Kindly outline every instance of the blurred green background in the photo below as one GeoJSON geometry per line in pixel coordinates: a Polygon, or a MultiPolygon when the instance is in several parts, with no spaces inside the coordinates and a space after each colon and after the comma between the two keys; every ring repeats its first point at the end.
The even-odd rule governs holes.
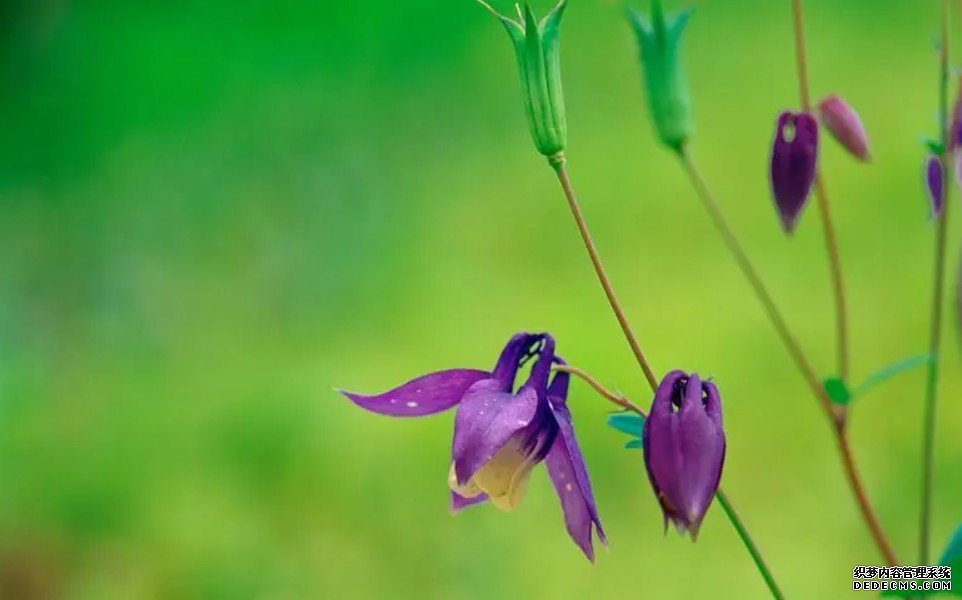
{"type": "MultiPolygon", "coordinates": [[[[471,0],[76,2],[65,0],[5,0],[0,12],[0,598],[225,598],[766,597],[766,590],[721,512],[714,506],[696,545],[663,529],[638,453],[622,450],[623,437],[604,427],[608,406],[578,383],[570,399],[611,547],[591,566],[568,539],[554,493],[540,468],[521,508],[509,516],[485,506],[450,517],[446,484],[452,414],[402,422],[364,413],[331,391],[335,386],[373,393],[430,370],[454,366],[488,367],[511,332],[524,329],[552,331],[565,358],[646,405],[647,390],[596,282],[551,172],[533,150],[523,116],[511,47],[499,25],[471,0]]],[[[830,598],[850,596],[852,566],[880,563],[844,481],[829,429],[671,157],[656,145],[645,110],[633,41],[614,1],[572,0],[562,35],[573,181],[618,291],[657,371],[681,366],[716,378],[725,397],[729,450],[724,483],[791,598],[830,598]]],[[[851,303],[856,380],[885,363],[925,350],[934,236],[921,186],[922,136],[936,133],[936,0],[811,0],[806,4],[814,93],[839,92],[858,108],[871,134],[874,164],[858,166],[830,141],[821,156],[840,236],[851,303]]],[[[821,372],[831,374],[835,356],[830,288],[817,213],[810,207],[794,240],[781,235],[765,182],[768,147],[776,112],[797,103],[788,1],[699,1],[685,44],[699,130],[693,151],[821,372]]],[[[851,433],[869,491],[905,563],[915,563],[922,372],[916,370],[859,401],[851,433]]],[[[949,319],[939,424],[934,553],[962,518],[962,385],[955,319],[949,319]]],[[[950,256],[959,255],[958,227],[953,223],[950,256]]]]}

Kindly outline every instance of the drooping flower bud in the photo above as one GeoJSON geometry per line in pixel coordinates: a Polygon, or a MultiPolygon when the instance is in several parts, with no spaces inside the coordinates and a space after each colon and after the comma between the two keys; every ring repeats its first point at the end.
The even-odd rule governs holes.
{"type": "Polygon", "coordinates": [[[715,384],[700,379],[698,375],[676,370],[666,375],[657,389],[649,415],[644,424],[643,443],[646,468],[651,483],[664,514],[665,528],[670,520],[681,534],[690,532],[694,540],[719,485],[726,449],[720,396],[715,384]]]}
{"type": "Polygon", "coordinates": [[[501,21],[507,31],[516,51],[523,97],[530,128],[536,147],[540,153],[552,160],[560,160],[567,141],[565,110],[560,71],[559,31],[562,17],[568,0],[561,0],[547,16],[539,22],[535,17],[529,3],[525,3],[523,11],[519,8],[518,20],[501,14],[483,0],[478,1],[501,21]]]}
{"type": "Polygon", "coordinates": [[[776,206],[784,229],[788,234],[793,232],[800,214],[806,203],[816,175],[818,148],[818,124],[814,117],[806,112],[793,113],[786,110],[779,115],[774,136],[770,168],[770,179],[776,206]]]}
{"type": "Polygon", "coordinates": [[[830,95],[819,104],[819,114],[822,124],[845,149],[860,161],[869,163],[870,159],[867,134],[860,118],[854,109],[842,99],[836,95],[830,95]]]}
{"type": "Polygon", "coordinates": [[[941,216],[944,206],[944,176],[942,163],[940,157],[935,155],[930,155],[926,161],[924,172],[926,189],[928,193],[930,203],[931,215],[935,218],[941,216]]]}
{"type": "Polygon", "coordinates": [[[451,492],[451,507],[455,512],[476,504],[490,503],[502,510],[512,510],[522,499],[532,470],[543,461],[561,503],[566,529],[589,560],[594,560],[593,540],[595,536],[604,544],[606,540],[598,514],[585,462],[576,437],[571,413],[567,406],[569,375],[563,372],[552,373],[552,364],[566,364],[555,352],[555,339],[549,334],[520,332],[507,341],[492,371],[462,368],[440,371],[418,377],[382,394],[366,395],[342,391],[343,395],[365,410],[394,417],[417,417],[435,414],[457,406],[452,443],[452,461],[448,481],[451,492]],[[518,388],[515,379],[523,364],[533,356],[537,356],[526,381],[518,388]]]}
{"type": "Polygon", "coordinates": [[[678,153],[693,133],[693,124],[689,91],[681,61],[680,40],[691,13],[690,9],[666,16],[662,9],[660,0],[652,0],[650,21],[646,19],[638,12],[628,8],[627,17],[637,37],[644,71],[647,96],[652,118],[661,142],[678,153]]]}

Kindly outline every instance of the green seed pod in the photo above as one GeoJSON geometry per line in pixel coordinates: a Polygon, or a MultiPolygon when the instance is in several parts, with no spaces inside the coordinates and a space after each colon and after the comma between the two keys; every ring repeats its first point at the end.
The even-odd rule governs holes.
{"type": "Polygon", "coordinates": [[[693,132],[693,124],[689,91],[681,61],[680,40],[691,13],[690,8],[666,17],[662,9],[660,0],[652,0],[651,21],[645,19],[639,12],[628,9],[627,17],[637,37],[644,71],[648,100],[653,120],[661,142],[679,153],[693,132]]]}
{"type": "Polygon", "coordinates": [[[567,133],[560,70],[559,30],[562,17],[568,0],[561,0],[545,18],[538,22],[531,9],[530,4],[526,3],[523,12],[519,9],[518,20],[502,15],[483,1],[479,0],[487,9],[499,18],[506,29],[515,48],[525,108],[534,142],[539,152],[552,159],[560,159],[567,141],[567,133]]]}

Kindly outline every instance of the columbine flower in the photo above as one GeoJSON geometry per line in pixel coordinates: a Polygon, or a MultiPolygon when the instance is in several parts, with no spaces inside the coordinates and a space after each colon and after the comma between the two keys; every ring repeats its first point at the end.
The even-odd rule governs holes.
{"type": "Polygon", "coordinates": [[[814,117],[806,112],[794,113],[787,111],[781,113],[778,118],[772,149],[770,171],[770,178],[777,209],[784,229],[788,234],[794,231],[798,218],[807,201],[816,173],[818,146],[818,124],[814,117]]]}
{"type": "Polygon", "coordinates": [[[703,519],[719,485],[725,455],[726,445],[722,422],[721,400],[716,386],[710,382],[701,380],[698,375],[676,370],[666,375],[657,389],[651,409],[644,426],[643,439],[645,462],[649,478],[664,514],[666,531],[670,520],[681,534],[691,531],[692,539],[696,538],[703,519]]]}
{"type": "Polygon", "coordinates": [[[693,131],[689,93],[681,60],[681,37],[691,13],[690,9],[665,17],[660,0],[652,0],[650,21],[646,19],[638,12],[628,8],[627,17],[636,35],[644,68],[647,97],[653,120],[662,143],[679,153],[693,131]]]}
{"type": "Polygon", "coordinates": [[[559,27],[568,0],[561,0],[545,18],[538,22],[534,15],[529,3],[525,3],[523,11],[517,4],[518,20],[500,13],[483,0],[477,0],[501,21],[507,31],[516,51],[523,96],[530,128],[538,151],[545,156],[557,161],[562,160],[567,138],[565,110],[560,71],[559,27]]]}
{"type": "Polygon", "coordinates": [[[455,419],[449,487],[452,491],[452,508],[456,510],[488,500],[501,510],[511,510],[521,501],[531,472],[538,463],[544,461],[561,503],[568,532],[589,559],[593,560],[592,528],[596,529],[599,540],[605,541],[583,458],[574,433],[571,416],[566,406],[569,376],[559,371],[551,377],[552,363],[564,363],[555,353],[555,340],[548,334],[520,333],[511,338],[491,372],[469,369],[452,369],[419,377],[383,394],[372,396],[341,392],[356,404],[372,412],[399,417],[429,415],[458,405],[455,419]],[[522,364],[536,354],[537,358],[525,383],[515,390],[515,377],[522,364]]]}
{"type": "Polygon", "coordinates": [[[944,177],[942,163],[940,157],[931,154],[926,160],[925,169],[925,182],[930,201],[931,215],[936,218],[941,215],[944,205],[944,177]]]}
{"type": "Polygon", "coordinates": [[[819,104],[819,113],[822,123],[837,141],[859,160],[863,162],[869,162],[870,158],[867,134],[860,118],[854,109],[838,96],[830,95],[819,104]]]}

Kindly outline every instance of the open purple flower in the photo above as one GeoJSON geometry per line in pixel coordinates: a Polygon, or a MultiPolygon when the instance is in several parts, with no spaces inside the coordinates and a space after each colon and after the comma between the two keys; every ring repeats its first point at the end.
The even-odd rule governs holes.
{"type": "Polygon", "coordinates": [[[548,334],[519,333],[508,341],[492,372],[469,369],[452,369],[419,377],[381,395],[367,396],[346,392],[341,392],[356,404],[370,411],[395,417],[422,416],[439,412],[457,405],[452,446],[452,463],[448,482],[452,492],[452,508],[456,510],[488,500],[501,510],[512,510],[521,500],[533,468],[543,460],[561,503],[568,532],[589,559],[594,560],[592,529],[596,529],[599,539],[606,544],[583,458],[575,436],[570,413],[566,406],[569,378],[568,373],[551,373],[552,364],[565,362],[555,354],[555,340],[548,334]],[[515,378],[522,364],[535,355],[536,359],[524,384],[515,389],[515,378]]]}
{"type": "Polygon", "coordinates": [[[777,209],[784,229],[788,234],[794,231],[798,218],[805,205],[815,178],[816,172],[818,148],[818,123],[812,115],[806,112],[793,113],[786,110],[779,115],[773,142],[770,169],[770,178],[777,209]]]}
{"type": "Polygon", "coordinates": [[[649,414],[644,424],[643,444],[646,467],[650,481],[664,514],[666,531],[670,520],[681,534],[690,532],[694,540],[719,485],[726,449],[720,396],[715,384],[700,379],[698,375],[676,370],[667,374],[659,385],[649,414]]]}

